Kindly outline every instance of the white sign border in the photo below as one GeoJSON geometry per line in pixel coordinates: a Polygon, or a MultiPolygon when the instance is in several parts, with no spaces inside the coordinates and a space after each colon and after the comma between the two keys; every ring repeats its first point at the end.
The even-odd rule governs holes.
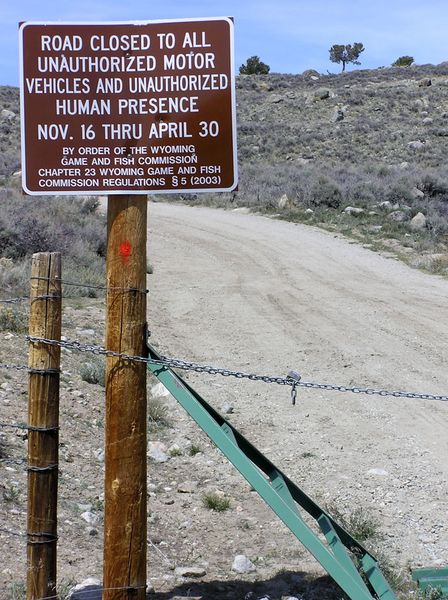
{"type": "Polygon", "coordinates": [[[26,21],[20,24],[19,31],[19,58],[20,90],[21,138],[21,155],[22,187],[25,193],[29,195],[42,196],[46,195],[59,196],[65,195],[70,196],[99,195],[142,195],[200,193],[218,193],[235,191],[238,185],[237,127],[236,120],[235,62],[234,49],[234,20],[229,17],[203,17],[199,18],[188,18],[128,21],[88,22],[73,21],[68,22],[46,21],[26,21]],[[234,181],[229,188],[193,189],[143,190],[86,190],[54,191],[32,191],[27,188],[26,183],[25,123],[24,94],[24,72],[23,35],[24,29],[28,26],[69,26],[76,25],[83,26],[90,25],[94,26],[109,25],[145,25],[196,22],[210,22],[213,21],[225,21],[229,24],[230,44],[230,73],[232,136],[233,145],[232,149],[234,181]]]}

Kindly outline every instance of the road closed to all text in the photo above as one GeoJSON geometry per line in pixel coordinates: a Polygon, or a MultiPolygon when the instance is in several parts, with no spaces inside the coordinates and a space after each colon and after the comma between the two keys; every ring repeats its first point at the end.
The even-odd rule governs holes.
{"type": "Polygon", "coordinates": [[[21,82],[23,169],[23,188],[30,194],[134,193],[195,191],[230,191],[237,186],[235,95],[233,56],[233,22],[226,18],[159,22],[91,24],[24,23],[19,30],[23,60],[21,82]]]}

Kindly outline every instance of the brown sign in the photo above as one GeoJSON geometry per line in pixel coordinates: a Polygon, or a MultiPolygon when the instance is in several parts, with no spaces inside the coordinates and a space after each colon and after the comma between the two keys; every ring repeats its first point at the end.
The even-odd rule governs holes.
{"type": "Polygon", "coordinates": [[[233,21],[227,18],[213,18],[156,22],[88,24],[72,23],[23,23],[20,28],[21,73],[22,157],[23,189],[30,194],[102,194],[217,191],[231,191],[237,184],[236,130],[233,46],[233,21]]]}

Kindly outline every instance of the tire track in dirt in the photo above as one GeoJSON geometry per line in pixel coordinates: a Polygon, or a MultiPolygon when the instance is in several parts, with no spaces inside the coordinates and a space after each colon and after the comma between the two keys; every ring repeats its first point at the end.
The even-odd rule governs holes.
{"type": "MultiPolygon", "coordinates": [[[[448,323],[448,282],[410,269],[401,264],[318,230],[256,216],[157,203],[150,206],[150,259],[155,265],[155,274],[150,281],[155,287],[153,294],[164,307],[153,306],[156,314],[162,312],[177,342],[173,349],[186,352],[193,358],[238,367],[233,360],[244,357],[253,370],[284,372],[286,365],[298,368],[313,378],[343,384],[352,383],[435,393],[447,393],[446,362],[448,323]]],[[[389,430],[399,427],[403,435],[416,434],[423,448],[429,448],[447,476],[446,456],[448,452],[446,429],[448,404],[424,401],[368,398],[368,403],[390,413],[389,430]]],[[[349,402],[360,402],[359,396],[349,402]]]]}

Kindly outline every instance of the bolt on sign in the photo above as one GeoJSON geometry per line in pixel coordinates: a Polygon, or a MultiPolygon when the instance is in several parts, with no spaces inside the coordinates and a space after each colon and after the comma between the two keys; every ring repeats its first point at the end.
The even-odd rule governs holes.
{"type": "Polygon", "coordinates": [[[132,194],[216,191],[230,191],[237,187],[237,171],[233,21],[228,18],[211,18],[123,23],[49,23],[27,22],[20,26],[22,146],[22,175],[24,191],[30,194],[132,194]]]}

